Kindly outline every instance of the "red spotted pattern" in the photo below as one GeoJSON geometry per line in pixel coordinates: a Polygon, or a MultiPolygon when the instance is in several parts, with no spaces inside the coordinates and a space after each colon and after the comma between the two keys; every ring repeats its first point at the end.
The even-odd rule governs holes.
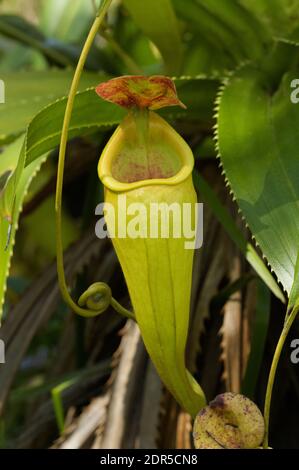
{"type": "Polygon", "coordinates": [[[102,83],[96,87],[96,93],[103,99],[128,109],[134,108],[156,110],[164,107],[177,105],[186,108],[186,107],[178,98],[175,85],[171,79],[167,77],[158,75],[149,77],[141,76],[125,76],[113,79],[106,82],[102,83]]]}

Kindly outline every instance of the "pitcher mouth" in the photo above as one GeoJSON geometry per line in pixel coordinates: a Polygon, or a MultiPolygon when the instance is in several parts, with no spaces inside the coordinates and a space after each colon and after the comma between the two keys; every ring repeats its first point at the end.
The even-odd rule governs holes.
{"type": "MultiPolygon", "coordinates": [[[[115,192],[119,192],[128,191],[142,187],[156,185],[167,185],[171,186],[176,185],[186,180],[192,172],[194,165],[194,158],[191,149],[184,140],[165,120],[155,113],[150,112],[150,126],[154,133],[157,129],[163,136],[163,140],[162,144],[166,142],[177,160],[176,164],[177,168],[170,177],[156,176],[154,171],[154,177],[141,178],[133,181],[122,181],[116,177],[117,171],[115,171],[115,159],[122,145],[125,135],[124,125],[122,124],[117,128],[112,137],[106,146],[99,161],[98,168],[98,175],[105,187],[115,192]]],[[[156,173],[164,173],[158,170],[156,173]]]]}

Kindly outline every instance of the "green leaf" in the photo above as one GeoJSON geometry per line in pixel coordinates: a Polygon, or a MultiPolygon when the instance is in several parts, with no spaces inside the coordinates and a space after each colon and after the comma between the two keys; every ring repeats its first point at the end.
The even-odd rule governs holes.
{"type": "Polygon", "coordinates": [[[289,299],[288,310],[290,311],[292,308],[293,307],[299,303],[299,251],[295,268],[294,282],[290,293],[289,299]]]}
{"type": "Polygon", "coordinates": [[[290,97],[290,83],[298,74],[290,72],[284,75],[276,90],[271,89],[271,77],[254,67],[246,66],[231,77],[221,95],[218,117],[218,144],[224,171],[252,233],[282,285],[289,295],[293,284],[299,245],[299,135],[296,130],[299,124],[299,107],[292,103],[290,97]]]}
{"type": "Polygon", "coordinates": [[[177,20],[172,5],[171,0],[124,0],[125,5],[136,23],[140,28],[151,40],[157,47],[161,53],[166,65],[167,73],[172,74],[179,74],[181,68],[182,58],[182,45],[177,20]]]}
{"type": "Polygon", "coordinates": [[[241,3],[263,21],[265,28],[275,34],[280,36],[286,33],[290,33],[293,28],[298,22],[299,18],[298,13],[298,4],[297,0],[240,0],[241,3]]]}
{"type": "Polygon", "coordinates": [[[73,378],[61,383],[52,389],[51,392],[53,406],[56,420],[59,432],[62,434],[64,430],[65,426],[65,418],[63,402],[62,397],[62,392],[67,389],[74,385],[78,379],[77,378],[73,378]]]}
{"type": "Polygon", "coordinates": [[[208,205],[225,230],[232,240],[244,255],[248,262],[268,287],[274,294],[277,297],[283,302],[285,302],[284,296],[276,282],[264,263],[254,248],[244,237],[243,233],[238,227],[228,211],[223,205],[213,190],[202,176],[195,170],[193,174],[194,182],[196,188],[200,196],[208,205]]]}
{"type": "MultiPolygon", "coordinates": [[[[88,131],[103,127],[112,127],[118,124],[125,115],[125,111],[98,98],[93,87],[92,88],[77,95],[70,125],[69,132],[69,138],[81,135],[88,131]]],[[[27,150],[26,165],[43,153],[54,148],[59,144],[63,120],[67,98],[63,98],[45,108],[35,116],[28,128],[27,135],[27,150]]]]}
{"type": "Polygon", "coordinates": [[[215,49],[228,56],[235,64],[248,58],[255,58],[261,55],[264,50],[264,44],[268,39],[265,29],[256,16],[243,7],[235,0],[183,0],[172,0],[179,18],[185,20],[187,28],[203,37],[204,41],[210,43],[212,47],[211,50],[215,49]]]}
{"type": "Polygon", "coordinates": [[[231,32],[234,37],[234,41],[238,43],[233,46],[235,47],[238,45],[243,56],[249,58],[255,58],[260,56],[264,51],[263,47],[269,39],[262,24],[259,20],[257,16],[253,15],[250,11],[245,8],[236,0],[207,0],[196,0],[200,7],[210,15],[219,25],[223,24],[227,30],[231,32]]]}
{"type": "Polygon", "coordinates": [[[187,111],[183,111],[178,108],[174,111],[174,108],[166,110],[161,112],[166,118],[172,116],[175,118],[181,117],[187,119],[199,121],[201,123],[205,124],[206,127],[213,124],[214,118],[214,113],[213,104],[215,100],[220,83],[218,77],[208,77],[205,75],[200,75],[195,78],[181,78],[174,80],[177,88],[178,95],[181,100],[187,107],[187,111]]]}
{"type": "MultiPolygon", "coordinates": [[[[30,256],[35,253],[37,258],[34,262],[34,266],[37,270],[50,263],[56,256],[56,236],[55,213],[54,209],[55,205],[55,196],[52,194],[39,204],[33,211],[26,215],[22,223],[22,233],[19,233],[18,238],[19,246],[24,244],[24,250],[22,254],[22,261],[30,260],[30,256]]],[[[68,212],[63,210],[62,212],[63,224],[62,228],[63,232],[63,249],[65,250],[80,237],[80,231],[78,225],[68,212]]],[[[41,171],[33,183],[42,184],[46,172],[41,171]]],[[[32,183],[31,191],[35,194],[36,186],[32,183]]]]}
{"type": "Polygon", "coordinates": [[[212,75],[222,77],[227,73],[227,70],[233,69],[235,62],[225,53],[219,49],[219,44],[216,46],[208,39],[197,33],[189,43],[184,55],[183,74],[189,75],[204,74],[212,75]]]}
{"type": "MultiPolygon", "coordinates": [[[[48,104],[65,95],[68,91],[73,73],[71,70],[67,71],[61,71],[53,69],[43,72],[32,72],[2,73],[1,78],[5,84],[5,104],[0,104],[0,144],[11,135],[17,135],[24,131],[34,115],[48,104]]],[[[106,76],[100,74],[85,72],[82,77],[80,84],[80,91],[107,78],[106,76]]]]}
{"type": "MultiPolygon", "coordinates": [[[[45,157],[42,156],[37,159],[31,164],[26,167],[19,179],[14,201],[14,218],[12,222],[9,243],[7,246],[7,238],[9,227],[8,221],[3,218],[0,218],[0,251],[1,255],[0,272],[0,321],[6,286],[6,280],[8,275],[16,230],[18,225],[18,220],[22,207],[23,201],[28,189],[30,182],[40,167],[45,157]]],[[[23,146],[24,136],[20,136],[15,142],[10,145],[2,152],[0,162],[0,183],[2,178],[6,176],[8,172],[14,171],[17,165],[19,155],[23,146]]],[[[0,185],[0,199],[2,198],[1,189],[1,182],[0,185]]]]}
{"type": "MultiPolygon", "coordinates": [[[[101,362],[95,366],[88,366],[83,369],[75,371],[66,375],[66,376],[60,379],[59,383],[57,383],[52,387],[51,392],[53,406],[56,420],[59,431],[62,433],[64,428],[65,422],[65,417],[63,401],[63,392],[74,385],[80,381],[83,381],[91,376],[96,374],[97,377],[105,377],[110,371],[111,367],[110,360],[101,362]]],[[[39,392],[47,390],[51,387],[51,384],[47,384],[46,386],[39,387],[38,393],[39,392]]],[[[28,392],[28,388],[24,393],[28,392]]]]}
{"type": "Polygon", "coordinates": [[[238,44],[234,43],[234,38],[231,32],[222,24],[202,8],[196,1],[190,0],[186,0],[183,2],[180,0],[172,0],[178,17],[186,22],[186,27],[193,32],[198,33],[203,36],[206,41],[207,39],[215,49],[219,50],[223,53],[228,55],[233,62],[240,60],[242,55],[238,44]]]}

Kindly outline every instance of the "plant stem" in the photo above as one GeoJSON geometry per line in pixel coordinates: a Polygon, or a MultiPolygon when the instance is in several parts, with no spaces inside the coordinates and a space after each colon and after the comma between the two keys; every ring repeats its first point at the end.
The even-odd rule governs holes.
{"type": "Polygon", "coordinates": [[[87,57],[96,35],[99,31],[112,0],[103,0],[100,7],[82,50],[74,75],[69,94],[65,112],[60,143],[57,178],[55,207],[56,215],[56,242],[57,262],[58,280],[62,296],[64,300],[70,308],[78,314],[85,317],[95,316],[102,313],[106,310],[108,305],[112,303],[115,310],[129,318],[134,318],[133,314],[129,311],[123,308],[116,300],[111,297],[110,287],[103,283],[97,283],[97,287],[91,290],[92,297],[99,294],[103,301],[97,304],[98,309],[88,309],[80,307],[73,301],[69,293],[65,277],[63,255],[62,228],[61,211],[62,201],[63,179],[64,174],[65,158],[69,129],[75,97],[87,57]]]}
{"type": "Polygon", "coordinates": [[[283,347],[291,327],[299,311],[299,305],[297,305],[286,319],[285,323],[278,342],[276,348],[272,362],[270,371],[268,381],[265,400],[264,410],[265,430],[265,435],[263,445],[264,449],[268,449],[269,427],[269,423],[271,403],[272,394],[275,377],[279,361],[283,347]]]}

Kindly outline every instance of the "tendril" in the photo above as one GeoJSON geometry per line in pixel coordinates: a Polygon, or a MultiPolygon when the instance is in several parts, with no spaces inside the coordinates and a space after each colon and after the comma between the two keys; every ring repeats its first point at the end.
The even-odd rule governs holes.
{"type": "Polygon", "coordinates": [[[55,211],[56,225],[56,243],[57,261],[58,281],[62,296],[67,305],[76,313],[84,317],[93,317],[103,313],[110,305],[119,313],[129,318],[135,319],[133,313],[121,306],[112,296],[111,289],[107,284],[100,282],[91,285],[81,296],[77,305],[70,296],[67,285],[64,270],[61,211],[63,183],[66,149],[69,129],[75,97],[83,69],[89,52],[95,38],[101,26],[112,1],[113,0],[103,0],[82,50],[74,75],[67,102],[64,118],[60,143],[56,191],[55,211]]]}
{"type": "Polygon", "coordinates": [[[265,436],[263,446],[264,448],[268,448],[269,430],[270,411],[271,405],[272,395],[275,378],[278,365],[282,350],[289,332],[294,322],[298,315],[299,311],[299,303],[297,303],[290,314],[286,318],[280,337],[277,344],[275,352],[273,358],[269,375],[266,393],[264,408],[265,432],[265,436]]]}
{"type": "Polygon", "coordinates": [[[101,282],[96,282],[89,287],[80,297],[77,304],[81,307],[87,306],[89,312],[95,312],[96,315],[102,313],[106,311],[110,305],[119,313],[124,316],[128,318],[134,319],[133,313],[126,309],[117,302],[112,296],[112,292],[108,284],[101,282]]]}

